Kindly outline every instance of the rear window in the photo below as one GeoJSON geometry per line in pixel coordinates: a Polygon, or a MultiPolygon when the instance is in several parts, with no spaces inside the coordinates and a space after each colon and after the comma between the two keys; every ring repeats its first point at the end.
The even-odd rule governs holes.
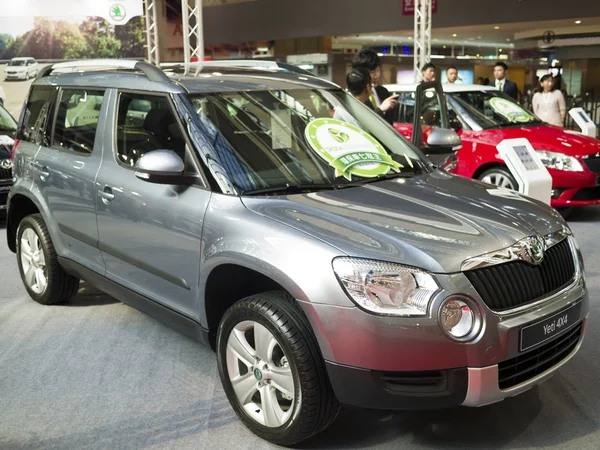
{"type": "Polygon", "coordinates": [[[48,86],[34,86],[31,90],[26,106],[19,132],[18,138],[25,141],[40,144],[43,131],[45,130],[49,114],[50,103],[54,93],[57,88],[48,86]]]}

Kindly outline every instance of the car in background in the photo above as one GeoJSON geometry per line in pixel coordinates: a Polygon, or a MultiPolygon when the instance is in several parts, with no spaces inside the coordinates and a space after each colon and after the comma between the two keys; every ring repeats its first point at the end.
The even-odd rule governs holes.
{"type": "Polygon", "coordinates": [[[34,58],[28,57],[18,57],[10,60],[10,61],[5,68],[5,80],[28,80],[36,77],[39,69],[38,63],[34,58]]]}
{"type": "Polygon", "coordinates": [[[11,152],[17,128],[17,122],[4,107],[0,106],[0,217],[5,214],[7,203],[7,197],[13,183],[11,152]]]}
{"type": "MultiPolygon", "coordinates": [[[[558,209],[567,210],[571,207],[588,205],[600,203],[600,141],[566,129],[545,123],[513,100],[493,87],[477,85],[445,84],[443,88],[447,99],[449,122],[461,137],[464,146],[453,156],[445,161],[444,168],[449,172],[517,191],[518,184],[501,157],[496,147],[503,140],[517,138],[527,138],[539,155],[552,177],[551,205],[558,209]]],[[[409,139],[412,135],[415,101],[415,85],[386,85],[391,93],[399,95],[399,105],[394,127],[409,139]]],[[[439,102],[425,98],[421,113],[422,130],[425,136],[440,125],[439,102]]]]}

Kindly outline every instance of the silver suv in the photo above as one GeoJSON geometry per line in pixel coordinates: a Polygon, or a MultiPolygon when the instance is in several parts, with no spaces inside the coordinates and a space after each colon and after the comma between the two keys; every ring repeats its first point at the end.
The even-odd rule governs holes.
{"type": "MultiPolygon", "coordinates": [[[[13,156],[16,180],[9,197],[7,236],[28,293],[37,302],[48,305],[67,301],[84,281],[213,347],[225,392],[238,416],[253,432],[274,443],[288,445],[302,441],[326,428],[335,418],[341,404],[380,409],[416,409],[487,405],[519,394],[545,380],[575,355],[581,345],[589,306],[580,251],[566,223],[552,208],[518,194],[437,170],[421,150],[403,138],[377,114],[339,87],[294,71],[207,67],[160,69],[139,61],[61,63],[42,71],[33,85],[21,116],[13,156]]],[[[438,130],[429,137],[429,153],[457,145],[451,131],[438,130]]],[[[440,89],[426,86],[416,96],[437,96],[440,89]]]]}

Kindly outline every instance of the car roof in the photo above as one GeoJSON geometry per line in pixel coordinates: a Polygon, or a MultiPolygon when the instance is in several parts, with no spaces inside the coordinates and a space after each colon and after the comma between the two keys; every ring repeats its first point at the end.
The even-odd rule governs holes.
{"type": "Polygon", "coordinates": [[[168,93],[200,93],[265,90],[318,89],[340,88],[331,82],[315,77],[293,72],[241,67],[211,65],[193,68],[186,74],[183,70],[167,69],[163,71],[168,80],[160,81],[152,80],[139,71],[118,69],[109,71],[105,69],[85,71],[53,72],[36,80],[35,84],[40,84],[68,86],[146,90],[168,93]]]}
{"type": "MultiPolygon", "coordinates": [[[[496,87],[492,86],[479,85],[475,84],[467,84],[447,83],[442,84],[444,92],[458,92],[481,91],[496,90],[496,87]]],[[[390,84],[384,86],[391,92],[414,92],[419,84],[413,83],[409,84],[390,84]]]]}

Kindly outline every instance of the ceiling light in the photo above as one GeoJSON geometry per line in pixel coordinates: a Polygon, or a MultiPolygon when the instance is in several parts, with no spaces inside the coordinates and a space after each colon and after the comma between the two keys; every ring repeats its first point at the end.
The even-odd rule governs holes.
{"type": "Polygon", "coordinates": [[[499,30],[501,28],[498,26],[494,26],[495,31],[496,30],[499,30]]]}
{"type": "Polygon", "coordinates": [[[499,52],[502,52],[503,50],[504,49],[499,49],[499,52]]]}
{"type": "Polygon", "coordinates": [[[453,37],[457,37],[457,34],[455,33],[451,36],[453,37]]]}
{"type": "Polygon", "coordinates": [[[445,45],[444,44],[443,49],[446,49],[448,47],[445,45]]]}
{"type": "Polygon", "coordinates": [[[512,41],[508,38],[505,40],[508,42],[512,41]]]}
{"type": "Polygon", "coordinates": [[[581,24],[581,20],[577,20],[576,22],[575,20],[575,24],[581,24]]]}
{"type": "Polygon", "coordinates": [[[477,36],[477,39],[480,40],[482,39],[481,36],[477,36]]]}

